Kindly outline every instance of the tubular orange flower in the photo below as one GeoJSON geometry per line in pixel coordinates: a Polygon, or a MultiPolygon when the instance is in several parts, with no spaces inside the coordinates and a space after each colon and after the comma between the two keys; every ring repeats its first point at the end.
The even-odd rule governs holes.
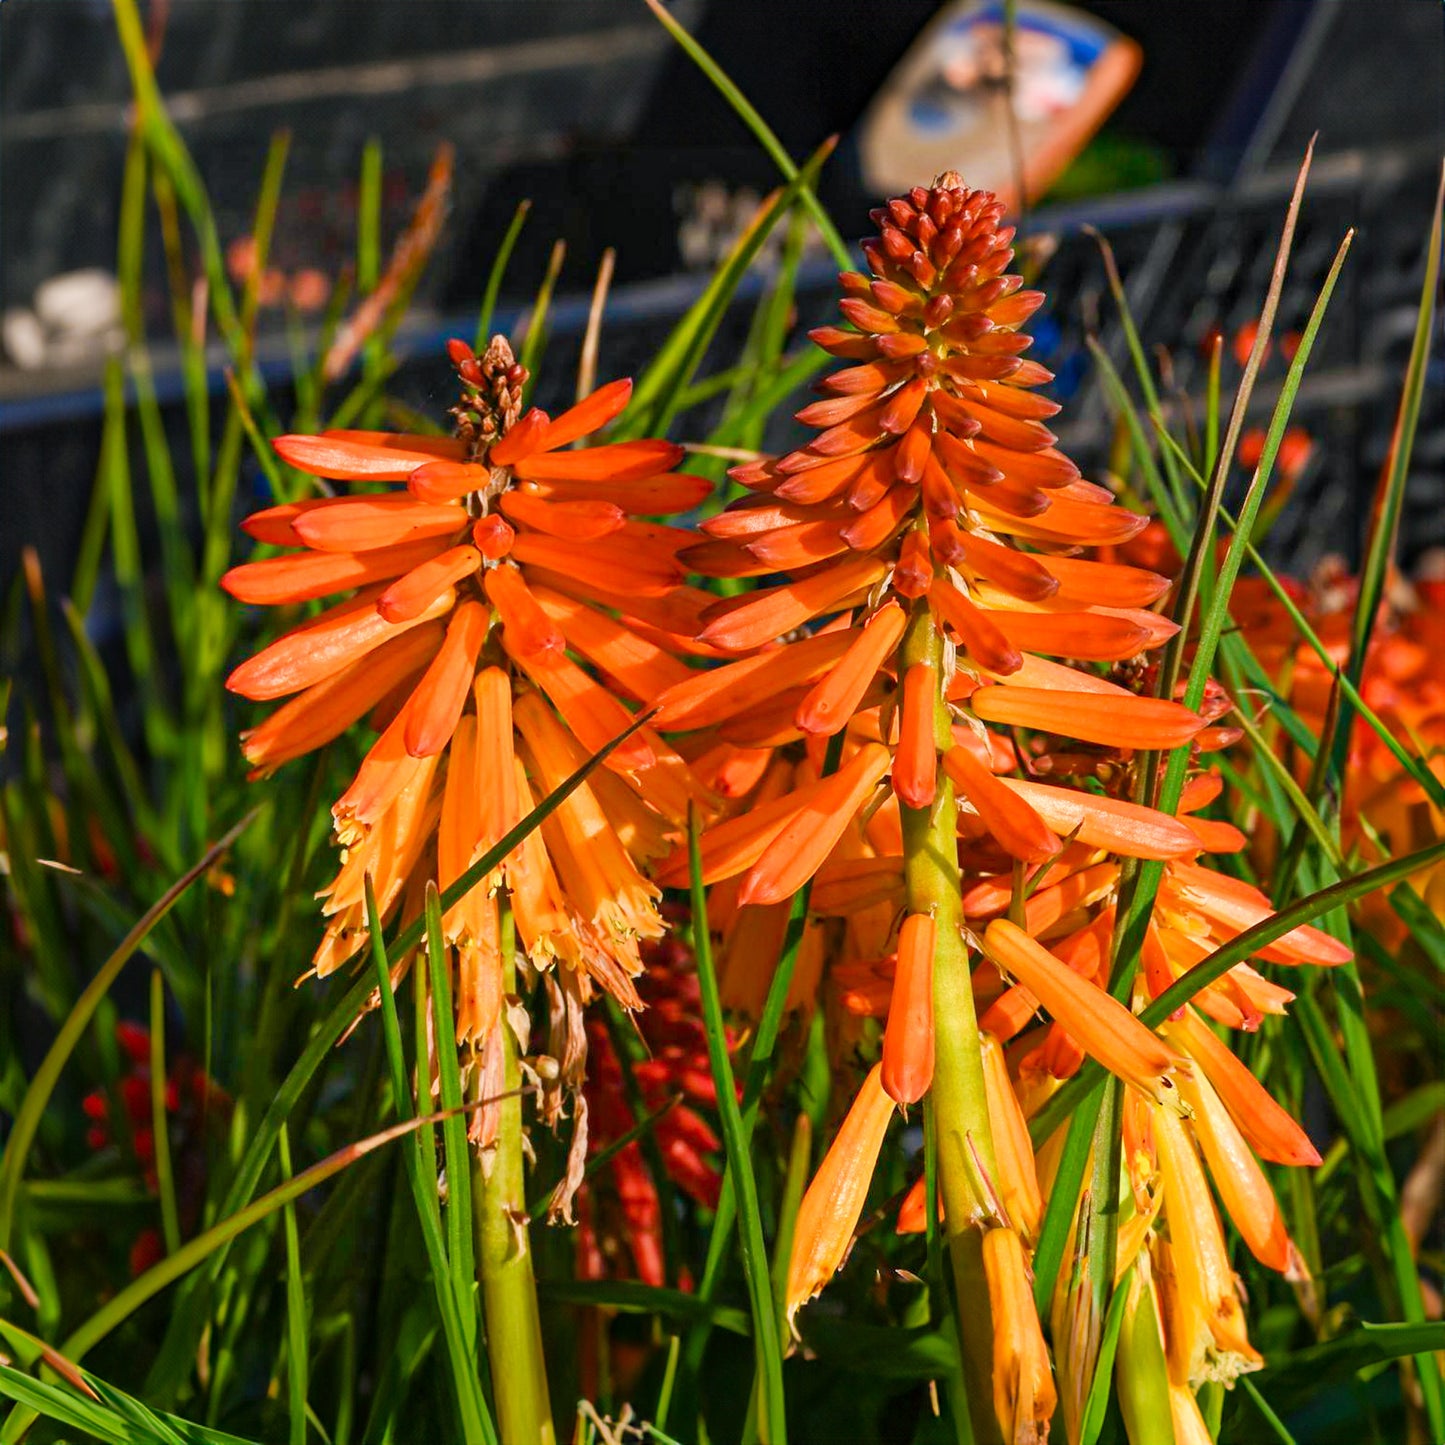
{"type": "Polygon", "coordinates": [[[899,1104],[911,1104],[921,1099],[931,1083],[934,1065],[933,1006],[933,959],[935,940],[935,922],[929,915],[911,914],[903,920],[899,935],[892,997],[884,1038],[880,1078],[885,1092],[899,1104]]]}
{"type": "Polygon", "coordinates": [[[894,1105],[881,1083],[881,1065],[875,1065],[864,1081],[838,1133],[806,1191],[795,1222],[785,1305],[790,1324],[800,1307],[817,1294],[839,1268],[847,1252],[863,1206],[894,1105]]]}
{"type": "Polygon", "coordinates": [[[1217,1215],[1197,1156],[1181,1120],[1170,1109],[1154,1108],[1151,1121],[1165,1195],[1164,1212],[1169,1231],[1169,1240],[1156,1242],[1170,1268],[1161,1275],[1167,1282],[1165,1325],[1171,1380],[1196,1386],[1209,1378],[1231,1383],[1239,1374],[1260,1368],[1263,1362],[1246,1337],[1240,1299],[1217,1215]]]}
{"type": "Polygon", "coordinates": [[[993,1372],[993,1405],[1004,1438],[1011,1445],[1040,1445],[1048,1439],[1050,1421],[1057,1405],[1057,1396],[1027,1274],[1020,1236],[1011,1228],[987,1228],[981,1244],[995,1344],[993,1372]]]}
{"type": "Polygon", "coordinates": [[[983,937],[984,947],[999,966],[1016,976],[1079,1042],[1081,1046],[1108,1069],[1152,1098],[1176,1100],[1176,1088],[1171,1075],[1187,1070],[1187,1063],[1106,991],[1088,983],[1012,923],[999,919],[990,923],[983,937]]]}
{"type": "Polygon", "coordinates": [[[1252,1253],[1260,1262],[1293,1280],[1306,1277],[1303,1262],[1289,1235],[1274,1192],[1243,1136],[1201,1070],[1178,1080],[1181,1094],[1192,1112],[1191,1124],[1226,1212],[1252,1253]]]}
{"type": "MultiPolygon", "coordinates": [[[[725,725],[728,737],[749,746],[780,745],[795,736],[782,721],[790,689],[808,685],[795,716],[803,733],[832,733],[852,725],[877,738],[869,711],[902,684],[903,705],[893,787],[907,805],[921,807],[934,795],[938,768],[930,763],[922,677],[909,689],[900,660],[904,623],[921,617],[939,637],[949,628],[961,645],[934,674],[934,685],[961,706],[955,677],[977,683],[1024,669],[1035,653],[1116,660],[1158,646],[1174,629],[1142,608],[1162,595],[1168,580],[1127,566],[1053,558],[1030,546],[1106,542],[1135,534],[1144,521],[1113,507],[1111,493],[1082,481],[1042,422],[1058,408],[1030,392],[1050,374],[1018,356],[1030,343],[1017,329],[1042,298],[1005,272],[1013,252],[998,200],[947,175],[874,213],[881,233],[864,247],[872,275],[844,275],[842,313],[860,332],[823,327],[813,339],[853,363],[819,383],[827,399],[803,409],[799,419],[822,429],[811,444],[776,460],[746,464],[733,474],[752,493],[704,525],[714,541],[684,553],[688,564],[722,576],[748,576],[779,568],[796,574],[789,581],[709,607],[700,638],[727,651],[746,652],[787,639],[775,653],[732,666],[745,687],[734,695],[723,679],[681,682],[663,702],[668,726],[725,725]],[[822,670],[820,643],[837,629],[852,635],[838,659],[822,670]],[[832,617],[826,631],[790,636],[832,617]]],[[[1108,689],[1138,710],[1115,708],[1112,745],[1133,726],[1140,746],[1191,735],[1201,723],[1185,709],[1108,689]]],[[[1053,851],[1039,824],[989,790],[1002,828],[1019,815],[1010,840],[1031,858],[1053,851]]],[[[1073,713],[1085,738],[1102,736],[1099,707],[1072,708],[1072,696],[1033,724],[1073,735],[1073,713]]],[[[1073,693],[1089,691],[1088,674],[1059,666],[1073,693]]],[[[1195,835],[1180,827],[1168,855],[1197,848],[1195,835]]]]}

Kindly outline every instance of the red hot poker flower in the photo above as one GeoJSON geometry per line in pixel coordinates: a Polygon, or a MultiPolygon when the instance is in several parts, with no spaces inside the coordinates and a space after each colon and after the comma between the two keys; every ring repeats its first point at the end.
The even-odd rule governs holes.
{"type": "MultiPolygon", "coordinates": [[[[696,630],[702,595],[685,588],[677,554],[690,534],[639,518],[693,507],[709,489],[706,480],[673,471],[683,452],[669,441],[643,440],[569,449],[613,421],[628,403],[631,382],[613,381],[556,418],[520,402],[527,375],[498,337],[480,359],[459,341],[449,347],[463,389],[451,438],[352,430],[278,438],[275,448],[292,466],[313,475],[386,488],[282,504],[253,515],[244,526],[257,540],[296,550],[232,568],[222,584],[238,600],[274,606],[350,593],[237,667],[227,686],[248,699],[289,699],[242,740],[246,755],[261,773],[330,741],[369,715],[381,733],[333,811],[344,863],[325,896],[329,924],[313,966],[323,976],[347,960],[365,936],[363,880],[371,874],[381,914],[419,911],[424,881],[449,884],[587,757],[629,726],[634,716],[618,695],[642,706],[689,673],[666,643],[696,630]]],[[[497,887],[505,883],[522,945],[539,968],[563,958],[586,992],[595,981],[635,1008],[639,939],[661,935],[656,891],[640,867],[677,835],[699,790],[682,758],[645,728],[611,753],[606,765],[446,918],[446,941],[459,948],[458,1032],[471,1040],[486,1037],[501,1008],[497,887]]]]}

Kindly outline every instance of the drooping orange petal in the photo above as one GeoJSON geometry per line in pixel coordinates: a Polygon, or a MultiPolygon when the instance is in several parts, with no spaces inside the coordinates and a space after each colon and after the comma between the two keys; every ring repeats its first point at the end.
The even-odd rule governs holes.
{"type": "Polygon", "coordinates": [[[356,843],[383,818],[392,803],[409,787],[423,785],[422,780],[431,777],[438,763],[438,756],[416,758],[406,751],[404,740],[408,713],[403,709],[367,753],[354,779],[332,808],[337,837],[346,847],[356,843]]]}
{"type": "Polygon", "coordinates": [[[486,637],[490,620],[488,609],[478,602],[466,601],[457,608],[448,623],[445,641],[416,689],[408,706],[404,740],[407,751],[413,756],[424,757],[440,752],[451,738],[473,682],[477,656],[486,637]]]}
{"type": "Polygon", "coordinates": [[[935,669],[927,663],[916,663],[906,670],[903,681],[898,743],[891,774],[893,791],[906,806],[916,809],[928,808],[932,803],[937,789],[938,752],[936,737],[937,682],[935,669]]]}
{"type": "Polygon", "coordinates": [[[299,692],[339,672],[407,629],[450,611],[452,600],[443,594],[429,610],[402,624],[390,624],[375,611],[376,592],[368,591],[330,609],[287,634],[236,668],[226,680],[226,689],[253,700],[268,700],[299,692]]]}
{"type": "Polygon", "coordinates": [[[522,814],[516,785],[511,693],[511,681],[500,667],[486,667],[478,673],[472,685],[477,726],[473,787],[478,803],[478,835],[475,844],[484,850],[492,848],[520,821],[522,814]]]}
{"type": "Polygon", "coordinates": [[[1016,671],[1022,663],[1021,653],[987,613],[980,609],[944,578],[936,579],[929,591],[929,601],[937,613],[957,634],[969,656],[990,672],[1005,674],[1016,671]]]}
{"type": "Polygon", "coordinates": [[[517,477],[527,480],[637,481],[671,471],[684,456],[683,448],[673,443],[654,438],[636,441],[606,444],[577,451],[555,452],[539,452],[519,459],[511,466],[517,477]]]}
{"type": "Polygon", "coordinates": [[[325,505],[332,498],[311,498],[277,505],[250,514],[240,522],[241,530],[261,543],[282,546],[300,546],[301,542],[294,529],[293,523],[302,513],[325,505]]]}
{"type": "Polygon", "coordinates": [[[1010,856],[1035,863],[1057,856],[1062,845],[1027,798],[1011,790],[987,768],[966,748],[954,747],[945,754],[943,764],[954,784],[978,813],[988,831],[1010,856]]]}
{"type": "Polygon", "coordinates": [[[429,624],[411,629],[291,699],[259,725],[241,734],[243,755],[255,766],[270,769],[334,740],[360,719],[394,688],[418,672],[434,656],[444,634],[439,625],[429,624]]]}
{"type": "Polygon", "coordinates": [[[990,492],[981,491],[971,494],[971,505],[989,530],[1048,542],[1092,546],[1117,545],[1134,537],[1148,525],[1148,517],[1121,508],[1077,501],[1066,497],[1054,496],[1044,513],[1028,518],[1012,515],[990,506],[990,492]]]}
{"type": "MultiPolygon", "coordinates": [[[[787,571],[798,570],[846,551],[849,545],[837,520],[809,520],[792,526],[779,527],[754,538],[744,539],[741,545],[748,556],[765,565],[766,571],[787,571]]],[[[687,555],[690,561],[696,549],[690,549],[687,555]]]]}
{"type": "Polygon", "coordinates": [[[394,624],[411,620],[423,613],[464,578],[480,570],[482,560],[479,551],[468,543],[449,549],[413,568],[386,589],[377,600],[376,607],[379,614],[394,624]]]}
{"type": "Polygon", "coordinates": [[[1003,785],[1029,802],[1050,829],[1061,836],[1073,835],[1083,844],[1106,848],[1127,857],[1173,859],[1196,852],[1199,846],[1193,834],[1181,821],[1149,808],[1072,789],[1004,777],[1003,785]]]}
{"type": "Polygon", "coordinates": [[[739,604],[709,608],[699,640],[735,651],[744,651],[765,645],[820,615],[837,609],[847,598],[879,581],[886,571],[886,563],[880,558],[853,557],[806,579],[755,592],[739,604]]]}
{"type": "Polygon", "coordinates": [[[881,1064],[881,1083],[886,1093],[901,1105],[920,1100],[931,1084],[934,1067],[933,965],[936,925],[932,915],[913,913],[904,918],[899,935],[892,997],[885,1031],[881,1064]]]}
{"type": "Polygon", "coordinates": [[[1188,1053],[1207,1077],[1252,1148],[1262,1158],[1278,1164],[1316,1166],[1322,1158],[1301,1126],[1292,1118],[1218,1036],[1187,1006],[1181,1018],[1164,1023],[1161,1031],[1179,1048],[1188,1053]]]}
{"type": "Polygon", "coordinates": [[[429,538],[441,538],[460,533],[470,522],[464,508],[456,505],[423,503],[406,492],[396,494],[328,499],[326,505],[308,510],[294,519],[294,529],[305,545],[326,552],[361,552],[429,538]]]}
{"type": "Polygon", "coordinates": [[[993,1403],[1002,1438],[1017,1445],[1045,1440],[1057,1405],[1057,1395],[1019,1234],[1012,1228],[988,1228],[983,1236],[983,1263],[993,1328],[993,1403]]]}
{"type": "Polygon", "coordinates": [[[969,708],[981,719],[1003,725],[1022,727],[1109,746],[1151,749],[1171,749],[1188,741],[1205,726],[1205,720],[1180,704],[1163,699],[1140,697],[1129,694],[1117,696],[1089,691],[1069,692],[1006,684],[980,687],[970,695],[969,708]]]}
{"type": "Polygon", "coordinates": [[[989,924],[982,939],[987,952],[1001,968],[1018,978],[1090,1055],[1106,1068],[1150,1097],[1172,1099],[1176,1091],[1170,1075],[1187,1070],[1187,1061],[1169,1049],[1159,1037],[1105,990],[1089,983],[1011,922],[998,918],[989,924]]]}
{"type": "Polygon", "coordinates": [[[416,467],[441,459],[458,462],[465,460],[465,445],[458,439],[392,433],[342,430],[315,435],[288,435],[275,438],[272,445],[288,464],[313,475],[342,480],[371,481],[405,481],[416,467]]]}
{"type": "Polygon", "coordinates": [[[890,602],[873,614],[861,629],[854,631],[846,653],[836,665],[808,694],[797,710],[796,719],[798,727],[806,732],[829,736],[843,729],[859,706],[863,696],[881,667],[897,646],[908,620],[903,608],[890,602]]]}
{"type": "Polygon", "coordinates": [[[1191,1110],[1193,1132],[1198,1141],[1223,1206],[1251,1252],[1265,1266],[1294,1279],[1303,1277],[1303,1262],[1291,1240],[1274,1191],[1237,1126],[1202,1071],[1179,1079],[1181,1094],[1191,1110]]]}
{"type": "Polygon", "coordinates": [[[1036,1240],[1042,1217],[1043,1208],[1034,1153],[1025,1119],[998,1039],[984,1033],[979,1040],[990,1128],[1000,1176],[994,1181],[1012,1226],[1028,1241],[1036,1240]]]}
{"type": "Polygon", "coordinates": [[[864,744],[837,773],[821,782],[810,803],[795,814],[745,876],[738,895],[741,905],[775,903],[790,898],[818,870],[859,808],[886,772],[890,761],[887,749],[879,744],[864,744]]]}
{"type": "Polygon", "coordinates": [[[894,1106],[881,1084],[881,1065],[876,1065],[865,1079],[838,1133],[803,1198],[795,1223],[786,1294],[786,1311],[790,1322],[798,1309],[822,1289],[842,1263],[860,1216],[894,1106]]]}
{"type": "Polygon", "coordinates": [[[539,604],[519,569],[507,566],[489,568],[484,575],[484,591],[502,621],[504,641],[518,656],[528,656],[544,652],[561,652],[566,645],[562,633],[539,604]]]}
{"type": "Polygon", "coordinates": [[[902,859],[898,858],[870,858],[831,860],[816,874],[810,897],[810,910],[820,915],[844,916],[892,899],[901,891],[903,883],[902,859]]]}
{"type": "Polygon", "coordinates": [[[237,600],[250,605],[278,605],[307,601],[398,576],[435,554],[436,541],[423,541],[356,554],[303,552],[237,565],[220,578],[221,587],[237,600]]]}
{"type": "Polygon", "coordinates": [[[529,565],[527,573],[529,579],[549,589],[588,604],[605,606],[621,613],[630,625],[648,625],[676,640],[680,650],[694,649],[694,655],[717,656],[715,650],[699,650],[693,640],[701,627],[703,614],[716,600],[716,596],[699,588],[680,586],[655,596],[628,593],[625,581],[618,579],[607,587],[565,571],[529,565]]]}
{"type": "Polygon", "coordinates": [[[1056,559],[1046,559],[1005,546],[997,542],[956,528],[958,535],[955,543],[958,556],[945,559],[953,563],[961,563],[978,575],[1018,598],[1029,601],[1042,601],[1056,594],[1060,584],[1045,563],[1056,559]]]}
{"type": "MultiPolygon", "coordinates": [[[[1227,930],[1231,937],[1275,914],[1266,896],[1242,881],[1191,864],[1177,862],[1170,868],[1169,879],[1186,903],[1201,910],[1227,930]]],[[[1302,924],[1258,951],[1258,957],[1280,963],[1306,963],[1324,966],[1336,966],[1349,961],[1354,953],[1343,944],[1312,926],[1302,924]]]]}
{"type": "Polygon", "coordinates": [[[550,420],[546,412],[537,407],[532,407],[510,427],[504,435],[490,446],[486,455],[487,465],[498,467],[509,467],[525,456],[530,455],[539,449],[550,420]]]}
{"type": "MultiPolygon", "coordinates": [[[[523,655],[511,650],[504,631],[502,643],[514,659],[560,711],[572,733],[589,753],[598,751],[629,728],[634,720],[619,701],[561,652],[547,651],[523,655]]],[[[658,759],[644,735],[638,732],[617,746],[608,756],[604,765],[622,770],[652,767],[658,759]]]]}

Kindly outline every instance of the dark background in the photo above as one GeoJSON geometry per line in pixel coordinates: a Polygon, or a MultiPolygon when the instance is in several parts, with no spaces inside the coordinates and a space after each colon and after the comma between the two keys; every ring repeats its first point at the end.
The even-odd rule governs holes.
{"type": "MultiPolygon", "coordinates": [[[[617,279],[603,336],[602,376],[636,371],[702,282],[682,270],[676,235],[688,187],[709,180],[762,194],[777,182],[773,166],[709,83],[634,0],[407,0],[172,0],[158,75],[216,205],[223,241],[246,232],[270,134],[284,124],[294,135],[274,254],[278,264],[336,271],[351,254],[360,151],[370,135],[384,144],[383,229],[391,237],[404,226],[439,139],[458,146],[452,217],[402,340],[412,360],[393,389],[432,410],[446,403],[440,340],[470,330],[487,265],[519,198],[535,208],[510,270],[499,321],[506,326],[534,291],[554,237],[568,241],[547,374],[565,387],[600,252],[617,248],[617,279]]],[[[1434,0],[1095,0],[1083,6],[1141,42],[1144,71],[1100,139],[1134,158],[1127,177],[1151,185],[1040,207],[1027,225],[1059,234],[1034,352],[1057,372],[1064,442],[1087,468],[1102,461],[1109,423],[1081,343],[1091,330],[1119,357],[1122,345],[1086,221],[1099,225],[1115,245],[1146,344],[1168,348],[1184,391],[1201,386],[1200,345],[1216,326],[1231,337],[1258,312],[1292,177],[1312,131],[1321,143],[1279,326],[1299,328],[1345,228],[1359,232],[1297,413],[1318,444],[1295,501],[1270,539],[1276,560],[1303,570],[1327,550],[1356,552],[1366,500],[1385,452],[1418,297],[1445,103],[1441,10],[1434,0]]],[[[44,277],[80,265],[112,266],[129,87],[108,4],[98,0],[8,0],[0,15],[0,305],[24,305],[44,277]]],[[[852,134],[870,99],[937,7],[929,0],[682,1],[675,8],[798,157],[833,132],[843,137],[820,190],[845,237],[863,233],[871,204],[858,173],[852,134]]],[[[23,542],[65,576],[99,455],[99,360],[51,373],[0,366],[0,441],[7,508],[0,532],[0,581],[8,592],[23,542]]],[[[1445,541],[1445,371],[1437,360],[1430,376],[1401,546],[1410,559],[1445,541]]],[[[147,303],[161,396],[179,397],[162,275],[156,257],[147,303]]],[[[804,268],[799,323],[822,321],[830,309],[833,266],[821,255],[804,268]]],[[[284,389],[289,363],[279,318],[260,345],[264,365],[284,389]]],[[[741,337],[746,306],[719,339],[719,357],[741,337]]],[[[701,435],[708,417],[685,418],[686,435],[701,435]]],[[[781,415],[772,442],[786,444],[791,423],[781,415]]],[[[1268,407],[1282,370],[1259,393],[1268,407]]]]}

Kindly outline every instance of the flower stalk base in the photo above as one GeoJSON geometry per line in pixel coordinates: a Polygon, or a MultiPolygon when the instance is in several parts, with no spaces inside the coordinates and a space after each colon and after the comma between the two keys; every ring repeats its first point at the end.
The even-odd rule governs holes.
{"type": "MultiPolygon", "coordinates": [[[[505,1076],[495,1144],[488,1168],[474,1162],[473,1185],[478,1273],[482,1291],[486,1343],[500,1438],[510,1445],[555,1445],[556,1435],[551,1415],[525,1199],[521,1078],[517,1042],[504,1015],[495,1025],[505,1036],[505,1076]]],[[[515,934],[511,912],[504,902],[501,911],[505,995],[510,996],[516,987],[515,934]]]]}

